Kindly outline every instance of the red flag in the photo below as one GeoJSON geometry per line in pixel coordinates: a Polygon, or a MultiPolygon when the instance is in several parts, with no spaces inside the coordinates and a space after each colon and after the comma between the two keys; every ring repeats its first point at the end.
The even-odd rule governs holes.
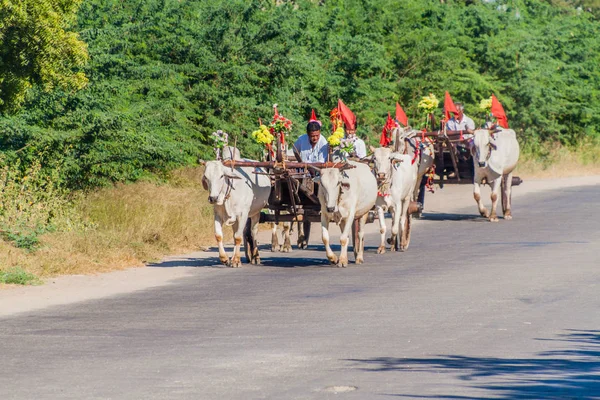
{"type": "Polygon", "coordinates": [[[346,130],[350,131],[354,131],[356,128],[356,117],[348,107],[343,103],[340,98],[338,101],[338,110],[341,116],[341,118],[344,123],[346,130]]]}
{"type": "Polygon", "coordinates": [[[507,117],[504,110],[502,105],[501,104],[493,94],[492,95],[492,99],[491,112],[493,116],[497,119],[499,125],[506,129],[509,129],[507,117]]]}
{"type": "Polygon", "coordinates": [[[447,121],[451,119],[451,117],[450,113],[454,113],[457,114],[458,112],[455,105],[452,100],[450,95],[448,91],[445,92],[444,109],[446,122],[447,121]]]}
{"type": "Polygon", "coordinates": [[[388,116],[386,122],[382,131],[382,134],[380,140],[380,144],[382,147],[386,147],[392,142],[392,138],[391,136],[392,130],[396,127],[396,123],[391,117],[389,112],[388,111],[388,116]]]}
{"type": "Polygon", "coordinates": [[[312,109],[311,116],[309,120],[309,122],[316,122],[320,125],[318,126],[322,126],[322,125],[321,121],[317,119],[316,114],[314,110],[315,109],[312,109]]]}
{"type": "Polygon", "coordinates": [[[400,105],[398,104],[400,103],[396,103],[396,112],[395,117],[398,122],[402,123],[405,127],[408,126],[408,119],[404,111],[400,105]]]}

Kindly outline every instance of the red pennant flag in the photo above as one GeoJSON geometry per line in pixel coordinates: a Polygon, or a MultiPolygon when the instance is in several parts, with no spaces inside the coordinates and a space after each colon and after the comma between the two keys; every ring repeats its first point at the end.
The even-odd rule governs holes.
{"type": "Polygon", "coordinates": [[[497,119],[499,125],[506,129],[510,128],[509,127],[507,117],[504,110],[502,105],[501,104],[493,94],[492,95],[492,99],[491,112],[493,116],[497,119]]]}
{"type": "Polygon", "coordinates": [[[340,98],[338,101],[338,110],[341,116],[341,118],[344,123],[346,130],[350,131],[354,131],[356,128],[356,117],[348,107],[343,103],[340,98]]]}
{"type": "Polygon", "coordinates": [[[408,119],[404,111],[400,105],[398,104],[400,103],[396,103],[396,112],[395,116],[396,120],[405,126],[405,127],[408,126],[408,119]]]}
{"type": "Polygon", "coordinates": [[[396,122],[392,119],[389,112],[388,111],[388,116],[386,122],[382,131],[382,134],[380,140],[380,145],[383,147],[387,147],[392,141],[392,139],[391,134],[393,129],[397,126],[396,122]]]}
{"type": "Polygon", "coordinates": [[[322,126],[322,125],[321,121],[317,119],[316,114],[314,110],[315,109],[312,109],[311,116],[309,120],[309,122],[316,122],[320,125],[318,126],[322,126]]]}
{"type": "Polygon", "coordinates": [[[444,109],[446,122],[447,121],[451,119],[451,117],[450,113],[454,113],[457,114],[458,112],[455,105],[452,100],[450,95],[448,91],[445,92],[444,109]]]}

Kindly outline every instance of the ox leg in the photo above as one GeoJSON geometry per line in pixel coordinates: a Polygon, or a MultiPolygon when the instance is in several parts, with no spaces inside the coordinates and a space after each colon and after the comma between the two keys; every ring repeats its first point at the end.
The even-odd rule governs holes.
{"type": "MultiPolygon", "coordinates": [[[[244,229],[246,226],[247,218],[247,214],[237,218],[233,225],[234,239],[234,252],[230,262],[231,267],[236,268],[241,267],[241,259],[240,250],[243,238],[244,229]]],[[[250,245],[250,241],[248,244],[250,245]]]]}
{"type": "Polygon", "coordinates": [[[303,220],[305,221],[299,222],[298,223],[299,232],[298,233],[298,247],[302,249],[306,249],[308,247],[308,243],[310,234],[311,222],[307,220],[303,220]]]}
{"type": "Polygon", "coordinates": [[[473,196],[477,204],[480,215],[485,218],[488,218],[489,216],[488,210],[485,207],[481,199],[481,184],[476,182],[474,182],[473,191],[473,196]]]}
{"type": "Polygon", "coordinates": [[[272,223],[272,227],[271,230],[272,234],[271,245],[271,252],[275,252],[279,251],[279,245],[277,233],[278,227],[277,223],[272,223]]]}
{"type": "Polygon", "coordinates": [[[290,252],[292,249],[290,237],[291,230],[292,226],[292,222],[284,222],[283,225],[283,230],[282,234],[283,236],[284,242],[282,250],[284,252],[290,252]]]}
{"type": "Polygon", "coordinates": [[[501,184],[501,177],[496,179],[490,184],[492,190],[491,194],[491,198],[492,204],[489,219],[490,222],[498,222],[497,211],[496,213],[498,202],[498,194],[501,184]]]}
{"type": "Polygon", "coordinates": [[[341,250],[339,259],[338,264],[339,267],[346,267],[348,264],[348,251],[349,239],[353,225],[354,216],[356,212],[354,208],[351,208],[348,213],[348,217],[340,221],[341,234],[340,238],[341,250]]]}
{"type": "Polygon", "coordinates": [[[401,230],[400,239],[400,251],[405,251],[408,249],[410,241],[410,233],[411,215],[408,214],[408,210],[410,203],[408,199],[403,202],[402,207],[402,214],[400,220],[400,226],[401,230]]]}
{"type": "Polygon", "coordinates": [[[512,184],[512,172],[507,174],[502,177],[501,194],[502,192],[502,204],[504,219],[507,220],[512,220],[511,206],[512,184]]]}
{"type": "Polygon", "coordinates": [[[392,216],[392,231],[390,241],[391,247],[391,251],[394,252],[399,250],[400,239],[399,235],[400,229],[400,221],[404,204],[402,201],[399,206],[400,207],[395,207],[395,211],[392,216]]]}
{"type": "MultiPolygon", "coordinates": [[[[414,190],[412,197],[414,201],[419,202],[424,208],[424,199],[426,190],[426,186],[427,178],[423,175],[417,178],[417,183],[414,190]]],[[[412,215],[419,220],[422,216],[422,207],[420,212],[418,212],[412,215]]]]}
{"type": "Polygon", "coordinates": [[[222,222],[216,215],[214,221],[214,226],[215,236],[218,246],[219,256],[220,262],[225,265],[229,265],[230,260],[225,251],[223,243],[223,237],[222,222]]]}
{"type": "Polygon", "coordinates": [[[355,264],[362,264],[364,261],[364,227],[366,223],[368,216],[368,212],[358,220],[358,241],[353,245],[359,249],[355,250],[355,264]]]}
{"type": "MultiPolygon", "coordinates": [[[[348,250],[349,240],[351,232],[352,226],[352,219],[348,218],[346,219],[344,218],[340,220],[339,224],[341,232],[340,239],[341,249],[339,258],[338,263],[338,267],[347,267],[348,263],[348,250]]],[[[353,213],[349,214],[352,215],[353,213]]]]}
{"type": "Polygon", "coordinates": [[[387,231],[384,212],[383,207],[377,207],[378,219],[379,219],[380,233],[381,240],[380,241],[380,245],[377,251],[377,254],[383,254],[386,252],[385,241],[386,231],[387,231]]]}
{"type": "Polygon", "coordinates": [[[298,233],[297,244],[298,248],[303,249],[302,244],[304,240],[304,226],[303,221],[298,221],[297,224],[298,233]]]}
{"type": "Polygon", "coordinates": [[[250,263],[256,265],[260,265],[260,259],[257,239],[259,224],[259,219],[260,215],[259,214],[252,216],[249,220],[250,226],[248,230],[251,236],[250,236],[248,241],[251,245],[250,249],[251,255],[250,263]]]}
{"type": "Polygon", "coordinates": [[[328,233],[329,221],[325,215],[322,211],[321,216],[322,239],[325,247],[326,255],[331,264],[338,264],[338,258],[333,252],[330,246],[329,239],[329,231],[328,233]]]}

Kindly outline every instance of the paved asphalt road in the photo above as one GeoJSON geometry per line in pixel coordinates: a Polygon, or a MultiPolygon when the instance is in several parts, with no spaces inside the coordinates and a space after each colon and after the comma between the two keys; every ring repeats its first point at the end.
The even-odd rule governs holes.
{"type": "MultiPolygon", "coordinates": [[[[125,295],[61,306],[0,319],[0,399],[402,399],[600,399],[600,185],[523,196],[515,207],[515,219],[492,224],[473,215],[474,205],[457,214],[429,214],[415,224],[411,247],[404,253],[375,254],[377,236],[367,237],[366,265],[338,269],[326,265],[321,247],[286,255],[263,253],[264,266],[229,269],[215,266],[216,257],[208,260],[190,259],[178,264],[198,266],[193,275],[174,284],[125,295]]],[[[168,262],[155,267],[178,267],[168,262]]]]}

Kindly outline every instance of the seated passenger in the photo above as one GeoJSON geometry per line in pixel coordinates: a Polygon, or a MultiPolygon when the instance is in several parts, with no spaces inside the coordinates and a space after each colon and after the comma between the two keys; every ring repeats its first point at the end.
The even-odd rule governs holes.
{"type": "Polygon", "coordinates": [[[326,162],[328,157],[328,144],[326,138],[321,135],[321,125],[316,121],[312,121],[307,124],[306,133],[298,138],[294,145],[296,150],[298,151],[303,162],[308,162],[312,163],[317,162],[326,162]]]}

